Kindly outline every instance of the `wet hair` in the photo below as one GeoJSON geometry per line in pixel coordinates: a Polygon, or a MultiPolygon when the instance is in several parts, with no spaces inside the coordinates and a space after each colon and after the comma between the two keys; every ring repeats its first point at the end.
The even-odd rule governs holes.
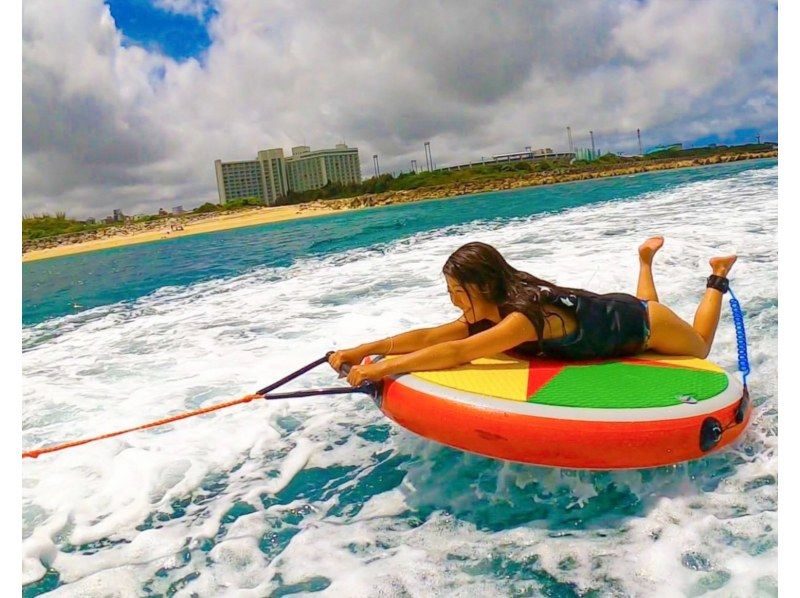
{"type": "Polygon", "coordinates": [[[524,314],[531,322],[536,330],[540,349],[544,334],[545,314],[542,305],[543,294],[558,294],[593,295],[586,290],[562,287],[512,267],[494,247],[480,242],[472,242],[464,245],[451,254],[443,266],[442,273],[456,280],[465,290],[467,285],[473,285],[484,299],[499,306],[503,305],[508,312],[518,311],[524,314]]]}

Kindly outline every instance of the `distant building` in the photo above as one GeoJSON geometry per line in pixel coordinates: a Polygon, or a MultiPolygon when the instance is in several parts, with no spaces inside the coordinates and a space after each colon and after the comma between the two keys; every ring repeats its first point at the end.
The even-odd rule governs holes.
{"type": "Polygon", "coordinates": [[[513,153],[496,155],[492,156],[493,161],[499,162],[500,161],[511,161],[528,160],[556,155],[551,148],[540,148],[542,149],[528,150],[521,152],[515,152],[513,153]]]}
{"type": "Polygon", "coordinates": [[[229,162],[215,161],[215,167],[220,204],[236,199],[251,198],[258,198],[268,205],[276,205],[291,191],[300,192],[323,187],[331,181],[344,184],[361,182],[360,163],[357,148],[351,148],[344,144],[337,144],[335,148],[312,151],[309,146],[296,146],[292,148],[292,156],[284,157],[283,149],[279,148],[259,151],[255,160],[229,162]]]}
{"type": "Polygon", "coordinates": [[[113,216],[107,216],[104,220],[106,224],[111,224],[115,222],[115,220],[113,216]]]}
{"type": "Polygon", "coordinates": [[[96,219],[92,217],[88,218],[83,222],[86,224],[96,224],[96,219]]]}
{"type": "Polygon", "coordinates": [[[575,159],[584,161],[591,162],[598,159],[601,155],[600,150],[595,150],[583,148],[575,148],[575,159]]]}
{"type": "Polygon", "coordinates": [[[158,214],[160,216],[168,216],[169,214],[165,209],[161,208],[160,207],[158,214]]]}
{"type": "Polygon", "coordinates": [[[556,153],[550,148],[544,148],[533,150],[526,148],[525,151],[494,155],[489,158],[482,157],[479,161],[465,163],[433,169],[437,171],[451,171],[465,169],[479,166],[499,164],[509,162],[534,162],[546,160],[560,160],[564,159],[569,160],[576,156],[572,153],[556,153]]]}
{"type": "Polygon", "coordinates": [[[361,182],[360,163],[357,148],[350,148],[345,144],[337,144],[334,149],[326,149],[313,151],[307,146],[299,146],[292,148],[292,156],[286,159],[289,190],[299,192],[323,187],[330,182],[335,182],[345,184],[357,184],[361,182]]]}
{"type": "Polygon", "coordinates": [[[180,205],[172,208],[172,214],[177,215],[182,214],[184,213],[184,209],[182,205],[180,205]]]}
{"type": "Polygon", "coordinates": [[[116,222],[123,222],[124,220],[124,215],[121,209],[114,209],[113,212],[113,221],[116,222]]]}

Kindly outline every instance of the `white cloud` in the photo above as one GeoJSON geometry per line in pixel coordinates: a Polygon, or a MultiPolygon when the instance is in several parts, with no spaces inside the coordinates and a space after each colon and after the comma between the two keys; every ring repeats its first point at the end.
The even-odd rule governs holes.
{"type": "MultiPolygon", "coordinates": [[[[138,47],[123,47],[107,6],[98,0],[69,3],[28,0],[23,7],[23,212],[64,210],[77,216],[101,215],[118,206],[131,213],[182,204],[192,206],[217,198],[212,161],[252,158],[258,149],[306,144],[324,148],[342,140],[360,148],[365,174],[371,171],[371,155],[378,152],[383,171],[407,169],[412,158],[424,164],[423,141],[431,141],[434,160],[440,165],[521,149],[525,146],[565,148],[565,125],[572,125],[577,140],[594,130],[601,148],[634,150],[637,126],[649,142],[690,139],[705,134],[727,135],[742,127],[774,128],[777,117],[777,14],[774,2],[727,0],[636,2],[632,1],[485,3],[440,2],[408,5],[389,3],[220,2],[208,28],[213,44],[200,60],[177,61],[138,47]]],[[[205,10],[206,2],[162,0],[164,7],[187,14],[205,10]]]]}
{"type": "Polygon", "coordinates": [[[154,6],[163,10],[174,13],[192,16],[202,21],[205,15],[212,6],[211,0],[154,0],[154,6]]]}

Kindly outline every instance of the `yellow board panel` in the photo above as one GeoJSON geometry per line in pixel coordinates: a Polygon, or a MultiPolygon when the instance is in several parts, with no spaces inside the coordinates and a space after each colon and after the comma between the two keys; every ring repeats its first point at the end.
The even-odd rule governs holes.
{"type": "MultiPolygon", "coordinates": [[[[506,354],[501,354],[488,358],[480,358],[468,364],[447,370],[413,372],[411,375],[431,383],[454,389],[482,395],[517,401],[527,401],[530,363],[526,360],[517,359],[506,354]]],[[[639,362],[644,366],[652,366],[663,363],[667,367],[674,367],[713,372],[725,372],[721,367],[707,360],[684,356],[669,356],[648,352],[636,356],[613,361],[622,361],[632,364],[639,362]]]]}
{"type": "Polygon", "coordinates": [[[448,370],[419,372],[415,372],[413,375],[429,382],[455,389],[483,395],[512,400],[527,401],[527,392],[529,363],[506,355],[499,355],[494,357],[477,359],[469,364],[448,370]]]}

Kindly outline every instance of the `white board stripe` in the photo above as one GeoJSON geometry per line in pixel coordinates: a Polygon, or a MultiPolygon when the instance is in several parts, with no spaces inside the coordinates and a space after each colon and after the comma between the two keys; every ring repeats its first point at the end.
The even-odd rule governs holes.
{"type": "Polygon", "coordinates": [[[391,377],[396,383],[408,388],[446,400],[493,412],[517,414],[557,419],[588,421],[619,422],[640,422],[679,419],[711,413],[736,403],[742,396],[743,388],[738,379],[727,373],[728,387],[717,396],[693,404],[685,403],[668,407],[633,408],[590,408],[555,406],[491,397],[438,385],[411,375],[405,374],[391,377]]]}

